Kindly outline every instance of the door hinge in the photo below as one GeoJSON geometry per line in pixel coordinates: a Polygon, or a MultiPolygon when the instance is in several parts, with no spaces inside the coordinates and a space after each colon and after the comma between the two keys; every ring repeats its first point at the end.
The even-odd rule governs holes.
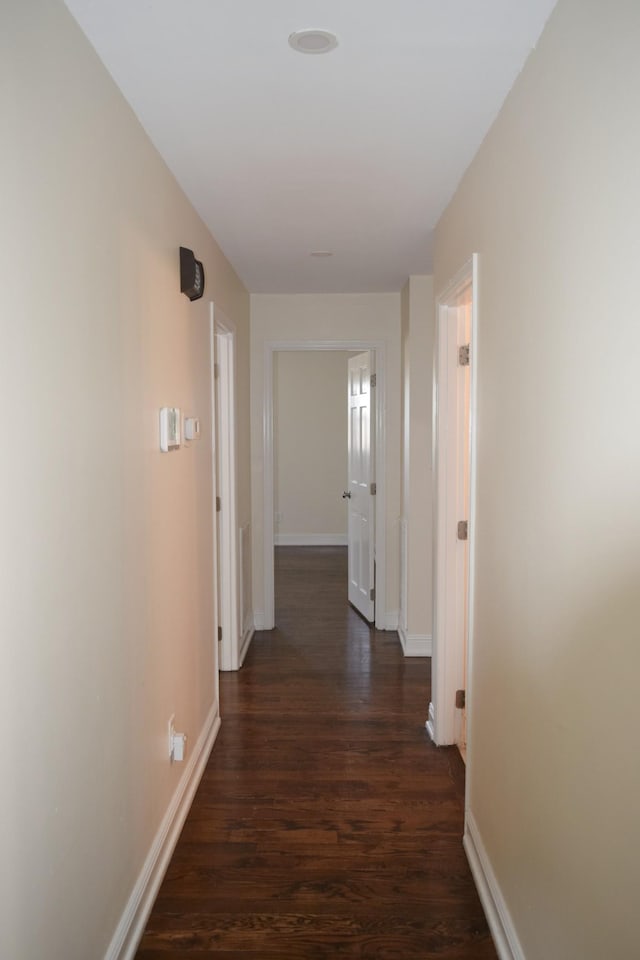
{"type": "Polygon", "coordinates": [[[218,626],[217,630],[218,638],[218,642],[222,642],[222,627],[220,626],[218,626]]]}
{"type": "Polygon", "coordinates": [[[220,512],[221,510],[221,498],[218,496],[216,496],[216,512],[220,512]]]}
{"type": "Polygon", "coordinates": [[[377,375],[378,374],[374,373],[370,375],[370,386],[371,388],[375,388],[377,384],[377,375]]]}
{"type": "Polygon", "coordinates": [[[220,373],[220,367],[219,363],[215,362],[214,363],[214,380],[215,380],[219,379],[220,373]]]}
{"type": "Polygon", "coordinates": [[[370,485],[370,494],[374,496],[377,494],[377,484],[373,481],[370,485]]]}
{"type": "Polygon", "coordinates": [[[457,709],[465,709],[466,705],[466,692],[464,689],[456,690],[455,699],[455,705],[457,709]]]}
{"type": "Polygon", "coordinates": [[[376,593],[375,588],[371,588],[369,593],[369,597],[371,601],[375,601],[376,595],[376,593]]]}
{"type": "Polygon", "coordinates": [[[458,362],[459,366],[469,366],[470,360],[470,344],[461,345],[458,349],[458,362]]]}
{"type": "Polygon", "coordinates": [[[468,521],[464,520],[458,522],[457,527],[457,539],[463,541],[468,540],[468,521]]]}

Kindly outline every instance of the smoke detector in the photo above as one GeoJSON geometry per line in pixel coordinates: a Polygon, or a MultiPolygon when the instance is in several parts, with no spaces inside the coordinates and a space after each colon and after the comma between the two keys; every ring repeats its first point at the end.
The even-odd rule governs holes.
{"type": "Polygon", "coordinates": [[[337,37],[332,33],[327,31],[315,29],[307,29],[291,33],[288,39],[288,43],[295,51],[306,54],[322,54],[327,53],[336,48],[338,44],[337,37]]]}

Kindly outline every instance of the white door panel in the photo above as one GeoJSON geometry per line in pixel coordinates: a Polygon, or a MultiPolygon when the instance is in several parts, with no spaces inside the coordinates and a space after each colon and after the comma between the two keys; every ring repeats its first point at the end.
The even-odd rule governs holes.
{"type": "Polygon", "coordinates": [[[373,547],[374,541],[374,498],[372,493],[373,473],[371,381],[372,366],[371,353],[367,351],[349,359],[348,368],[348,510],[349,601],[368,621],[373,622],[375,615],[375,607],[373,597],[375,573],[373,547]]]}

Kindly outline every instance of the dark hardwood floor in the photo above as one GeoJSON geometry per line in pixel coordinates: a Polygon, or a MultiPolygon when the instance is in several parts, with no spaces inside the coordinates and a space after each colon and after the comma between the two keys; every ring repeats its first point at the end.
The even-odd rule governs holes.
{"type": "Polygon", "coordinates": [[[372,630],[346,603],[346,549],[328,547],[276,549],[277,630],[256,634],[241,672],[221,675],[222,728],[137,953],[138,960],[221,958],[228,960],[312,960],[343,957],[352,960],[495,960],[496,955],[462,847],[464,770],[456,749],[435,749],[423,728],[429,700],[429,660],[403,659],[397,634],[372,630]]]}

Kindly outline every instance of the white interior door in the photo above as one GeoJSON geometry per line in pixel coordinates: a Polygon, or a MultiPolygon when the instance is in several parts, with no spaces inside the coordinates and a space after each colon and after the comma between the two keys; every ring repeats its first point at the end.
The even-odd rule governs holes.
{"type": "Polygon", "coordinates": [[[348,601],[371,623],[375,618],[375,562],[374,551],[375,537],[374,524],[375,520],[374,479],[373,421],[372,386],[372,355],[370,350],[349,359],[348,364],[348,486],[345,493],[348,503],[348,601]]]}
{"type": "Polygon", "coordinates": [[[466,693],[457,706],[456,721],[456,741],[462,756],[466,762],[467,733],[466,728],[467,649],[468,624],[469,554],[468,526],[470,491],[470,367],[466,347],[470,349],[471,333],[471,290],[468,286],[461,295],[459,304],[455,309],[455,318],[451,324],[452,331],[455,335],[455,346],[452,352],[454,366],[451,372],[451,380],[455,384],[456,396],[455,400],[456,430],[455,459],[452,470],[456,487],[456,517],[467,523],[463,537],[457,537],[455,544],[456,559],[455,594],[455,644],[460,650],[460,689],[466,693]],[[462,355],[464,362],[459,362],[462,355]]]}
{"type": "Polygon", "coordinates": [[[432,700],[429,706],[428,732],[438,745],[457,744],[466,761],[468,729],[472,722],[472,703],[467,690],[473,655],[475,452],[475,404],[477,352],[475,331],[477,326],[476,312],[477,256],[473,255],[438,300],[435,399],[434,410],[436,495],[434,557],[434,639],[432,669],[432,700]]]}
{"type": "Polygon", "coordinates": [[[236,509],[235,427],[235,370],[233,333],[226,329],[216,313],[215,328],[215,384],[217,507],[216,515],[218,551],[218,624],[220,629],[219,642],[219,668],[224,671],[238,670],[240,666],[239,596],[238,553],[236,509]]]}

